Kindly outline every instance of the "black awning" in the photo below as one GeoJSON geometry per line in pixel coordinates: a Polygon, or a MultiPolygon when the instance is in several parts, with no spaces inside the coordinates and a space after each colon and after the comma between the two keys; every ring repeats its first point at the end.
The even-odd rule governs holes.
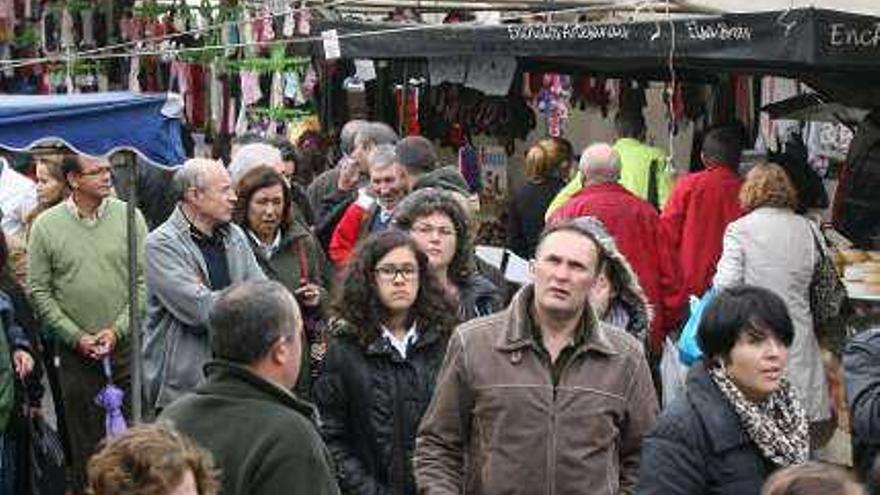
{"type": "MultiPolygon", "coordinates": [[[[654,71],[667,64],[674,33],[676,66],[684,70],[747,71],[782,74],[860,73],[880,79],[880,18],[820,9],[807,8],[784,11],[694,17],[672,21],[589,24],[512,24],[485,26],[450,24],[431,26],[344,22],[325,22],[319,25],[319,30],[336,29],[341,36],[341,53],[344,58],[428,58],[432,57],[509,55],[522,59],[571,60],[598,72],[654,71]]],[[[319,44],[315,49],[322,54],[319,44]]]]}

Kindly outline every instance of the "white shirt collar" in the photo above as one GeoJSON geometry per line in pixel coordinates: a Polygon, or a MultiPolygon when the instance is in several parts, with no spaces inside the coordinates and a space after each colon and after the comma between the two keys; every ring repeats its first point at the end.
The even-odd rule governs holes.
{"type": "Polygon", "coordinates": [[[417,340],[418,336],[416,323],[414,322],[402,339],[398,339],[391,331],[383,325],[381,325],[383,336],[398,352],[402,358],[406,359],[407,354],[407,350],[410,344],[414,344],[417,340]]]}
{"type": "Polygon", "coordinates": [[[256,243],[258,247],[262,250],[264,254],[267,259],[272,257],[277,251],[280,246],[281,240],[281,229],[277,229],[275,237],[271,244],[267,245],[262,242],[249,228],[247,231],[250,236],[256,243]]]}

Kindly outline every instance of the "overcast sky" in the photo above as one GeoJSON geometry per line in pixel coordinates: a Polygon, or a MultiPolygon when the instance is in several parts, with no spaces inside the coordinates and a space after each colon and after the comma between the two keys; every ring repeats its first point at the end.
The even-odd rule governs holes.
{"type": "Polygon", "coordinates": [[[847,11],[880,16],[880,0],[751,0],[747,1],[739,0],[690,0],[693,4],[712,6],[722,10],[735,12],[742,11],[777,10],[785,9],[792,5],[796,7],[805,7],[814,6],[818,8],[823,8],[847,11]]]}

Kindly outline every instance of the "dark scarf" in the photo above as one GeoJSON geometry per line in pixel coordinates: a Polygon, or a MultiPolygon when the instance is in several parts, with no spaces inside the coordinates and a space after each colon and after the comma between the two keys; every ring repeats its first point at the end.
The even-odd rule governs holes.
{"type": "Polygon", "coordinates": [[[710,369],[709,374],[722,393],[733,407],[747,434],[765,456],[775,464],[781,467],[802,464],[808,460],[809,447],[808,424],[805,411],[796,396],[789,382],[784,377],[779,388],[765,400],[759,403],[748,400],[730,378],[722,365],[710,369]]]}

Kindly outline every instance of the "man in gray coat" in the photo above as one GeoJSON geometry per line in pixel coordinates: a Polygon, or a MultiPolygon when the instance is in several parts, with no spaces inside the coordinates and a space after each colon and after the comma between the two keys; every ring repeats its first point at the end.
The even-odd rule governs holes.
{"type": "Polygon", "coordinates": [[[159,411],[181,395],[192,390],[203,379],[202,366],[210,357],[207,323],[209,313],[220,291],[234,283],[265,278],[241,229],[230,222],[236,198],[229,175],[221,162],[204,159],[187,160],[175,177],[175,184],[179,193],[178,205],[167,221],[148,235],[146,242],[147,316],[144,331],[144,375],[147,406],[159,411]]]}

